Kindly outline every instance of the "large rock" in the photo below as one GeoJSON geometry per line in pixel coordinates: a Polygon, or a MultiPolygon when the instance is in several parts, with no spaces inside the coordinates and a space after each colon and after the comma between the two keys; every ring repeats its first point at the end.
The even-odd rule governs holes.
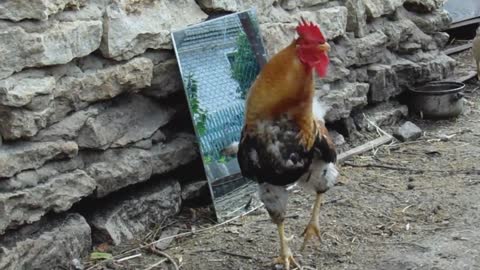
{"type": "Polygon", "coordinates": [[[53,77],[47,76],[44,73],[36,71],[31,71],[27,72],[24,72],[0,81],[0,105],[14,107],[21,107],[30,105],[30,107],[38,100],[46,99],[53,99],[52,94],[55,84],[55,80],[53,77]]]}
{"type": "Polygon", "coordinates": [[[408,116],[408,107],[405,105],[401,105],[396,102],[385,102],[369,108],[356,113],[353,117],[356,126],[361,130],[375,131],[375,127],[370,124],[367,119],[375,123],[378,127],[387,126],[391,126],[396,124],[408,116]]]}
{"type": "Polygon", "coordinates": [[[89,118],[79,132],[78,139],[78,143],[81,148],[87,148],[106,149],[112,147],[121,147],[141,140],[152,136],[154,132],[164,125],[167,124],[173,115],[174,110],[166,106],[161,106],[152,100],[140,95],[133,95],[123,97],[115,102],[104,111],[97,116],[89,118]]]}
{"type": "Polygon", "coordinates": [[[175,180],[158,179],[160,180],[135,189],[134,189],[125,196],[117,197],[103,202],[101,207],[96,209],[92,215],[88,219],[89,224],[92,226],[93,236],[96,241],[103,242],[110,242],[117,245],[127,240],[136,238],[143,233],[153,225],[161,223],[166,218],[179,212],[181,201],[181,190],[179,182],[175,180]]]}
{"type": "Polygon", "coordinates": [[[328,67],[328,71],[326,76],[320,80],[328,83],[343,79],[349,75],[350,74],[350,70],[344,67],[343,62],[339,59],[336,57],[331,57],[330,59],[330,63],[328,67]]]}
{"type": "Polygon", "coordinates": [[[408,19],[412,21],[423,31],[430,34],[448,29],[452,19],[446,11],[442,10],[437,10],[431,13],[423,14],[408,11],[403,8],[399,8],[398,13],[401,18],[403,17],[408,19]]]}
{"type": "Polygon", "coordinates": [[[342,84],[332,86],[328,85],[323,85],[321,90],[319,90],[320,94],[320,100],[330,107],[325,117],[326,122],[331,122],[345,118],[349,116],[352,110],[356,108],[360,108],[367,105],[367,95],[369,87],[368,83],[340,83],[342,84]]]}
{"type": "Polygon", "coordinates": [[[79,7],[84,4],[85,4],[85,0],[6,0],[1,2],[0,3],[0,19],[5,19],[14,21],[18,21],[26,19],[47,20],[49,16],[65,9],[66,8],[79,7]]]}
{"type": "Polygon", "coordinates": [[[429,13],[439,9],[444,6],[443,5],[445,1],[446,0],[405,0],[404,7],[410,11],[412,11],[422,13],[429,13]]]}
{"type": "Polygon", "coordinates": [[[96,117],[101,112],[106,109],[107,105],[101,103],[90,106],[83,110],[78,111],[68,116],[59,122],[52,125],[47,128],[40,131],[36,136],[31,139],[34,141],[43,141],[66,140],[76,140],[80,130],[88,119],[96,117]]]}
{"type": "Polygon", "coordinates": [[[33,136],[41,129],[47,126],[48,122],[48,117],[54,113],[54,107],[45,106],[47,108],[36,111],[37,110],[30,110],[26,108],[14,108],[0,105],[0,134],[7,140],[13,140],[21,138],[25,138],[33,136]]]}
{"type": "Polygon", "coordinates": [[[366,30],[367,25],[366,18],[367,20],[366,9],[364,1],[354,0],[348,0],[344,3],[348,10],[347,25],[346,30],[350,32],[354,32],[355,36],[359,38],[364,37],[366,34],[367,28],[366,30]]]}
{"type": "Polygon", "coordinates": [[[272,22],[262,23],[260,26],[261,32],[265,41],[265,46],[270,55],[274,54],[288,45],[292,42],[296,34],[296,28],[301,17],[318,24],[327,39],[330,40],[335,39],[336,37],[344,35],[347,27],[347,16],[348,12],[346,7],[340,6],[335,7],[308,11],[297,12],[293,18],[289,17],[288,22],[278,23],[280,22],[272,22]]]}
{"type": "Polygon", "coordinates": [[[152,162],[153,174],[162,174],[167,172],[182,165],[188,164],[190,162],[194,160],[198,157],[198,150],[196,144],[196,138],[188,134],[178,134],[175,139],[169,142],[165,143],[161,143],[154,145],[150,151],[152,158],[152,162]]]}
{"type": "Polygon", "coordinates": [[[25,226],[16,231],[0,237],[0,269],[9,270],[26,270],[55,269],[73,269],[72,264],[72,259],[80,260],[87,255],[91,247],[91,229],[83,217],[78,214],[68,214],[42,220],[31,225],[25,226]]]}
{"type": "Polygon", "coordinates": [[[103,197],[114,191],[130,185],[148,180],[152,174],[152,159],[150,153],[142,149],[129,148],[125,149],[114,149],[103,152],[93,153],[82,155],[85,162],[92,164],[86,164],[86,172],[97,182],[96,197],[103,197]]]}
{"type": "Polygon", "coordinates": [[[97,49],[100,45],[102,30],[102,22],[97,20],[85,21],[63,22],[53,20],[42,23],[24,22],[16,24],[5,21],[0,21],[0,47],[3,51],[0,55],[0,79],[5,78],[16,72],[28,67],[35,67],[60,64],[64,64],[77,57],[85,56],[97,49]]]}
{"type": "Polygon", "coordinates": [[[68,112],[84,108],[88,105],[96,102],[111,99],[123,93],[135,93],[144,88],[150,85],[153,74],[153,64],[150,59],[142,57],[138,57],[126,62],[114,62],[91,56],[84,58],[80,59],[76,65],[73,64],[53,69],[50,72],[58,77],[57,85],[55,90],[56,102],[56,106],[63,109],[55,115],[51,122],[62,119],[68,112]]]}
{"type": "Polygon", "coordinates": [[[405,0],[363,0],[364,3],[366,7],[366,12],[369,18],[377,18],[387,14],[391,14],[395,12],[398,7],[402,6],[405,0]]]}
{"type": "Polygon", "coordinates": [[[16,191],[37,186],[39,184],[43,183],[57,175],[73,171],[84,167],[83,160],[77,156],[72,159],[68,159],[62,160],[51,161],[47,163],[43,166],[37,169],[33,169],[22,171],[10,178],[0,181],[0,193],[3,192],[3,193],[16,191]]]}
{"type": "Polygon", "coordinates": [[[77,155],[78,147],[75,142],[57,141],[55,142],[18,142],[7,145],[3,145],[0,149],[0,178],[8,178],[23,170],[39,168],[41,166],[46,162],[53,159],[67,157],[71,158],[77,155]]]}
{"type": "Polygon", "coordinates": [[[397,74],[398,82],[400,86],[419,84],[428,82],[434,80],[440,80],[451,76],[455,67],[455,60],[444,54],[435,51],[430,53],[420,52],[413,55],[404,55],[407,59],[398,57],[391,62],[390,64],[397,74]]]}
{"type": "Polygon", "coordinates": [[[306,8],[319,5],[322,4],[326,3],[330,0],[283,0],[285,1],[281,1],[281,7],[286,10],[292,10],[298,7],[299,8],[306,8]]]}
{"type": "Polygon", "coordinates": [[[155,51],[151,50],[146,52],[143,56],[149,58],[153,63],[153,76],[151,86],[142,91],[143,94],[150,96],[155,98],[162,99],[183,89],[182,81],[177,62],[174,55],[168,51],[155,51]]]}
{"type": "Polygon", "coordinates": [[[376,31],[361,38],[353,39],[346,37],[340,39],[337,44],[334,45],[330,56],[339,58],[345,66],[353,66],[351,65],[360,66],[380,62],[386,57],[386,44],[388,40],[387,36],[382,31],[376,31]]]}
{"type": "Polygon", "coordinates": [[[421,30],[408,18],[403,18],[396,21],[392,21],[388,19],[382,18],[376,20],[370,24],[373,29],[383,32],[388,38],[387,44],[387,48],[395,52],[402,54],[411,54],[420,49],[429,50],[437,49],[436,43],[432,42],[432,37],[428,36],[421,30]]]}
{"type": "Polygon", "coordinates": [[[405,141],[409,141],[414,140],[422,136],[422,130],[417,126],[413,123],[409,121],[407,121],[394,132],[394,136],[398,139],[403,142],[405,141]]]}
{"type": "Polygon", "coordinates": [[[89,175],[96,180],[97,184],[96,197],[103,197],[112,192],[127,186],[148,180],[154,174],[162,174],[170,171],[182,165],[189,163],[197,157],[197,149],[194,144],[195,139],[193,136],[185,134],[177,134],[176,138],[166,142],[153,145],[149,150],[133,148],[119,149],[110,149],[103,152],[89,152],[82,155],[86,163],[86,170],[89,175]]]}
{"type": "Polygon", "coordinates": [[[260,21],[269,20],[267,14],[271,13],[274,8],[272,5],[275,1],[273,0],[257,1],[253,0],[241,0],[243,1],[235,0],[197,0],[196,2],[205,10],[211,11],[232,12],[238,12],[246,10],[250,8],[255,8],[258,14],[260,21]]]}
{"type": "Polygon", "coordinates": [[[171,43],[170,30],[176,29],[205,20],[207,16],[193,0],[167,1],[136,1],[123,0],[119,1],[113,1],[107,6],[104,25],[105,24],[101,48],[102,53],[106,57],[118,60],[122,60],[129,59],[144,52],[148,49],[157,49],[161,48],[172,49],[171,43]]]}
{"type": "Polygon", "coordinates": [[[401,88],[397,84],[397,77],[394,71],[391,66],[387,65],[379,64],[373,64],[367,67],[368,82],[370,85],[369,93],[368,95],[369,103],[376,103],[388,100],[391,97],[401,93],[401,88]]]}
{"type": "Polygon", "coordinates": [[[21,72],[0,81],[0,132],[6,140],[12,140],[31,137],[50,124],[60,121],[70,112],[82,109],[93,103],[110,99],[123,93],[134,93],[150,85],[153,74],[153,64],[150,59],[141,57],[135,58],[128,61],[119,63],[106,60],[93,56],[88,56],[71,63],[41,70],[39,69],[21,72]]]}
{"type": "Polygon", "coordinates": [[[28,188],[11,192],[0,193],[0,213],[2,213],[2,218],[0,221],[0,234],[3,234],[7,228],[13,228],[26,223],[32,223],[39,220],[44,215],[50,211],[59,212],[63,212],[69,209],[76,202],[80,201],[81,198],[90,195],[95,189],[95,181],[91,178],[82,170],[76,170],[68,173],[57,175],[35,186],[28,188]]]}

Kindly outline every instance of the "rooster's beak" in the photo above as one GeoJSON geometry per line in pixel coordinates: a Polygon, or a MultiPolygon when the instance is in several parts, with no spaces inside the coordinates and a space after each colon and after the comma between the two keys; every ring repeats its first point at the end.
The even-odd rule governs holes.
{"type": "Polygon", "coordinates": [[[318,45],[318,47],[317,47],[320,51],[324,52],[328,52],[330,50],[330,46],[329,44],[325,42],[325,43],[318,45]]]}

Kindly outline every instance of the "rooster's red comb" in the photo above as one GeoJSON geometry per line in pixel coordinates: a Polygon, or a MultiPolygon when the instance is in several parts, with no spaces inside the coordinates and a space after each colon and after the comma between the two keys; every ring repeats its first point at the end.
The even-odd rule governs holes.
{"type": "Polygon", "coordinates": [[[312,22],[310,22],[306,21],[303,17],[301,17],[301,21],[297,27],[296,29],[299,36],[307,41],[317,43],[325,43],[326,41],[320,29],[317,25],[312,22]]]}

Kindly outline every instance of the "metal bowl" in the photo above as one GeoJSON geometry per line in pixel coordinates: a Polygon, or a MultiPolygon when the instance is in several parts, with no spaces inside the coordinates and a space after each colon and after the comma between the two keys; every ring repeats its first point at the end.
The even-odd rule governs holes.
{"type": "Polygon", "coordinates": [[[464,109],[464,96],[461,91],[465,88],[465,84],[453,81],[440,81],[436,82],[431,82],[419,87],[410,88],[409,103],[410,111],[420,115],[422,117],[428,119],[444,119],[456,117],[462,113],[464,109]]]}

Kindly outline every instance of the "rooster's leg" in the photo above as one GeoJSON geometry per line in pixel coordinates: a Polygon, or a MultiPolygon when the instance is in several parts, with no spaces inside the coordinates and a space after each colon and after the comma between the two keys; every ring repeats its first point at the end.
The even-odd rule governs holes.
{"type": "Polygon", "coordinates": [[[308,241],[309,240],[317,236],[320,241],[319,217],[319,211],[322,204],[323,198],[323,194],[321,193],[317,193],[317,194],[314,206],[312,211],[312,215],[309,223],[305,229],[302,235],[304,236],[304,241],[301,250],[304,250],[308,241]]]}
{"type": "Polygon", "coordinates": [[[277,227],[280,239],[280,255],[279,257],[275,259],[275,264],[279,264],[284,265],[284,270],[289,270],[291,265],[296,266],[294,267],[301,268],[295,260],[291,251],[288,245],[288,241],[292,238],[288,239],[285,235],[284,228],[284,223],[282,222],[277,225],[277,227]]]}
{"type": "Polygon", "coordinates": [[[480,82],[480,62],[478,61],[476,61],[477,69],[477,77],[480,82]]]}

